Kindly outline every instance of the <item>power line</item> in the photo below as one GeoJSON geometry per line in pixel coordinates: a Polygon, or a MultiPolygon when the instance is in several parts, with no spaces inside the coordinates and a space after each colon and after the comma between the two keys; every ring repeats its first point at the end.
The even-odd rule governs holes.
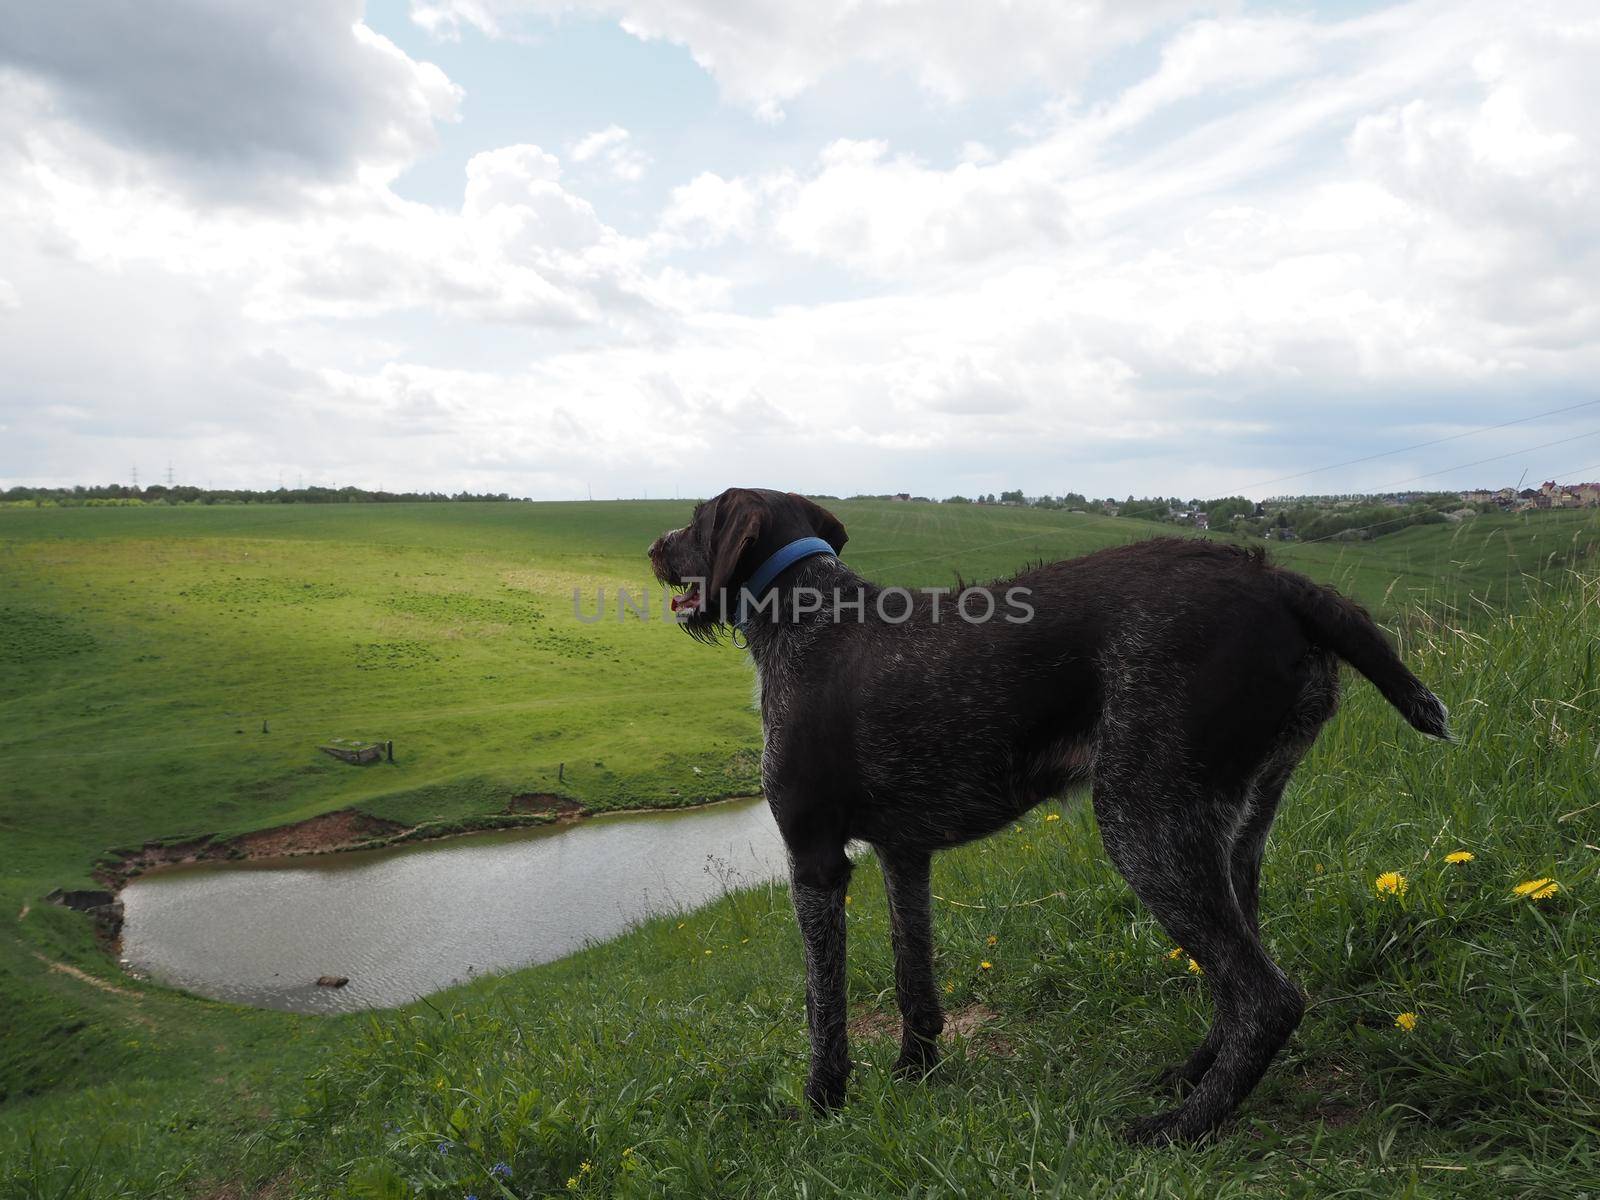
{"type": "Polygon", "coordinates": [[[1408,483],[1430,478],[1490,462],[1569,442],[1580,440],[1600,433],[1600,427],[1570,437],[1558,439],[1483,459],[1457,465],[1411,477],[1399,483],[1408,483]]]}
{"type": "Polygon", "coordinates": [[[1245,485],[1239,490],[1249,490],[1270,484],[1303,477],[1347,466],[1373,461],[1377,459],[1448,442],[1554,415],[1600,405],[1600,398],[1561,408],[1547,411],[1496,424],[1480,427],[1455,434],[1295,473],[1280,476],[1245,485]]]}

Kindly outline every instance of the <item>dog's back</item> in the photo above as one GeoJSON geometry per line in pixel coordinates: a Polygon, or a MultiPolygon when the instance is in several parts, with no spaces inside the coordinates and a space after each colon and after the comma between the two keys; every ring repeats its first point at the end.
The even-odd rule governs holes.
{"type": "Polygon", "coordinates": [[[1218,782],[1245,778],[1285,735],[1298,739],[1333,713],[1338,695],[1334,656],[1346,658],[1408,707],[1401,711],[1426,733],[1443,734],[1443,706],[1405,669],[1365,612],[1336,593],[1270,564],[1263,553],[1203,539],[1147,540],[1041,566],[987,586],[1002,613],[1008,593],[1031,609],[1025,620],[963,621],[946,598],[944,619],[934,622],[923,597],[910,620],[892,625],[872,620],[825,629],[785,702],[786,724],[827,732],[807,740],[807,751],[845,802],[858,799],[857,835],[868,840],[883,824],[925,826],[929,848],[983,836],[1039,802],[1089,780],[1092,767],[1107,756],[1182,757],[1186,769],[1218,782]]]}

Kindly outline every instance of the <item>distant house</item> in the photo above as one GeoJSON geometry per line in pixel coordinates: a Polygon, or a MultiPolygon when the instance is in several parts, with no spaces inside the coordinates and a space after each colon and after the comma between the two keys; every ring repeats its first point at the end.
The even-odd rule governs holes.
{"type": "Polygon", "coordinates": [[[1562,508],[1574,508],[1600,506],[1600,483],[1588,482],[1562,485],[1554,481],[1545,481],[1534,500],[1535,507],[1562,508]]]}
{"type": "Polygon", "coordinates": [[[1207,512],[1200,512],[1196,511],[1192,516],[1193,523],[1197,529],[1205,530],[1209,530],[1209,516],[1207,512]]]}
{"type": "Polygon", "coordinates": [[[908,502],[912,499],[911,494],[902,492],[894,494],[892,498],[894,501],[908,502]]]}

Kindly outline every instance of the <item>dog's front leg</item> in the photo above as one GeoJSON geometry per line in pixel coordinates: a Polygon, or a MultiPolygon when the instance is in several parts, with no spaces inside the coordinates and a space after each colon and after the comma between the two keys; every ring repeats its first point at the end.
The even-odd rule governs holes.
{"type": "Polygon", "coordinates": [[[921,1078],[938,1063],[938,1039],[945,1021],[933,977],[930,884],[931,855],[917,851],[895,852],[879,846],[878,855],[885,879],[891,924],[897,999],[902,1018],[901,1052],[894,1068],[896,1074],[910,1078],[921,1078]]]}
{"type": "Polygon", "coordinates": [[[806,971],[806,1001],[811,1053],[810,1068],[804,1094],[814,1110],[820,1113],[842,1106],[850,1066],[846,1029],[846,964],[845,893],[851,867],[842,845],[820,854],[792,855],[792,898],[804,944],[806,971]]]}

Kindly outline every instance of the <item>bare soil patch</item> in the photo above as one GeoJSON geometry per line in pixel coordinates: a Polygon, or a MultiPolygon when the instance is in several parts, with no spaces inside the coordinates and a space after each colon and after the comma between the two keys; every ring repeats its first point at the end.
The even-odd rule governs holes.
{"type": "Polygon", "coordinates": [[[247,858],[276,857],[343,849],[394,836],[407,830],[409,826],[350,809],[323,814],[297,823],[246,834],[231,840],[230,845],[244,851],[247,858]]]}
{"type": "Polygon", "coordinates": [[[71,965],[52,960],[40,954],[35,953],[35,957],[51,971],[65,975],[106,992],[137,1001],[142,1000],[142,996],[138,992],[118,986],[71,965]]]}
{"type": "MultiPolygon", "coordinates": [[[[1009,1057],[1015,1054],[1015,1045],[995,1029],[986,1029],[1000,1014],[983,1004],[973,1004],[946,1014],[940,1041],[949,1044],[961,1039],[968,1057],[975,1057],[980,1051],[999,1057],[1009,1057]]],[[[852,1039],[867,1041],[898,1041],[901,1030],[900,1017],[876,1010],[861,1009],[848,1020],[847,1031],[852,1039]]]]}
{"type": "Polygon", "coordinates": [[[99,865],[94,876],[115,890],[120,888],[130,879],[151,870],[176,865],[231,860],[273,858],[360,848],[381,844],[409,831],[412,827],[350,809],[322,814],[299,822],[239,835],[233,838],[201,837],[172,842],[151,842],[99,865]]]}
{"type": "Polygon", "coordinates": [[[513,797],[508,803],[504,811],[509,814],[522,814],[537,813],[551,816],[560,820],[570,820],[582,816],[586,811],[583,805],[572,799],[549,793],[525,793],[513,797]]]}

